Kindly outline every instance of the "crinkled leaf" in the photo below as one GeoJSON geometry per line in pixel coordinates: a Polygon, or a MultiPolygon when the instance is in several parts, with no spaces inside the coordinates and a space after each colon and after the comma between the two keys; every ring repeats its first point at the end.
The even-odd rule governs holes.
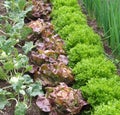
{"type": "Polygon", "coordinates": [[[12,84],[14,90],[18,93],[21,89],[23,85],[24,81],[24,78],[22,77],[12,77],[10,80],[11,85],[12,84]]]}
{"type": "Polygon", "coordinates": [[[41,79],[44,83],[44,80],[48,79],[48,80],[52,83],[48,85],[54,85],[59,83],[60,82],[64,82],[68,84],[73,81],[74,81],[74,80],[71,70],[66,66],[62,63],[56,63],[58,62],[51,64],[42,64],[39,71],[40,71],[41,75],[40,77],[42,77],[42,75],[45,76],[41,79]]]}
{"type": "Polygon", "coordinates": [[[36,103],[39,108],[43,111],[46,112],[50,112],[52,107],[51,106],[50,102],[48,101],[50,100],[43,96],[38,96],[36,103]]]}
{"type": "Polygon", "coordinates": [[[68,58],[64,55],[59,55],[58,60],[59,61],[65,64],[66,66],[68,63],[68,58]]]}
{"type": "Polygon", "coordinates": [[[9,39],[7,40],[2,44],[1,49],[7,53],[5,54],[9,54],[13,51],[14,47],[15,43],[16,45],[16,40],[12,39],[9,39]]]}
{"type": "Polygon", "coordinates": [[[52,106],[58,113],[59,115],[59,112],[63,114],[66,110],[66,112],[71,114],[75,114],[79,113],[83,106],[87,105],[87,104],[83,99],[80,91],[78,90],[73,89],[69,87],[64,83],[59,83],[61,84],[55,87],[48,87],[47,89],[47,93],[46,95],[47,97],[50,101],[52,106]],[[53,103],[55,104],[52,104],[53,103]]]}
{"type": "Polygon", "coordinates": [[[49,21],[50,17],[48,14],[51,12],[51,8],[50,5],[40,0],[41,1],[32,0],[34,6],[32,12],[32,16],[36,17],[37,18],[41,18],[39,17],[44,16],[47,21],[48,19],[49,21]]]}
{"type": "Polygon", "coordinates": [[[28,26],[28,27],[32,28],[33,32],[41,33],[45,28],[45,22],[44,24],[43,20],[39,19],[36,21],[31,21],[28,26]]]}

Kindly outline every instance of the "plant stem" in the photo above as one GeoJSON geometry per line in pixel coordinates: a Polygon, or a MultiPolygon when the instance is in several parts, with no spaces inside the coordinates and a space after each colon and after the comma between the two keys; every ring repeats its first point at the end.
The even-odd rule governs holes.
{"type": "Polygon", "coordinates": [[[8,36],[8,34],[1,30],[0,29],[0,33],[6,36],[8,36]]]}
{"type": "Polygon", "coordinates": [[[18,104],[18,100],[15,98],[9,98],[8,101],[11,100],[17,101],[16,102],[16,104],[18,104]]]}

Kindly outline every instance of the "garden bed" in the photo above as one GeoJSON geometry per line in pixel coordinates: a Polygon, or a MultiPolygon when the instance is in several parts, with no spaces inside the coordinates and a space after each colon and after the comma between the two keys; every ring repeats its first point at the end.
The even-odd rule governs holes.
{"type": "Polygon", "coordinates": [[[32,0],[32,2],[26,2],[26,0],[20,0],[16,1],[9,1],[5,3],[7,15],[0,18],[4,20],[4,22],[1,26],[2,31],[0,46],[0,72],[1,70],[0,79],[1,79],[0,84],[0,94],[1,98],[0,102],[1,114],[6,115],[40,115],[44,114],[55,115],[73,115],[71,114],[92,115],[107,115],[106,110],[113,114],[117,111],[119,114],[119,110],[117,108],[119,104],[119,90],[120,80],[116,73],[117,73],[115,65],[106,57],[102,43],[99,35],[94,32],[93,29],[88,26],[86,16],[82,12],[77,0],[60,0],[42,1],[32,0]],[[110,110],[106,108],[108,107],[112,108],[111,103],[114,103],[114,108],[110,110]],[[7,84],[10,87],[6,87],[7,84]]]}

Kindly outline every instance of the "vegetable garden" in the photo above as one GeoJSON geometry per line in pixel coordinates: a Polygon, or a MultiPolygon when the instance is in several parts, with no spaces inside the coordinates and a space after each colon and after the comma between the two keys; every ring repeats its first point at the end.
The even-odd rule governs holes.
{"type": "MultiPolygon", "coordinates": [[[[4,3],[0,3],[1,7],[4,9],[4,13],[0,14],[0,115],[119,115],[120,111],[120,78],[117,74],[117,69],[113,61],[106,57],[101,39],[101,38],[92,28],[88,26],[86,14],[83,14],[82,9],[79,4],[77,0],[5,0],[4,3]]],[[[89,10],[90,14],[95,12],[95,13],[100,15],[97,9],[94,9],[92,13],[90,10],[97,7],[91,6],[96,4],[94,1],[93,5],[91,0],[88,4],[87,0],[82,1],[89,10]]],[[[109,39],[110,46],[111,46],[114,52],[118,52],[118,47],[110,40],[113,36],[106,35],[109,39]],[[117,47],[112,47],[114,45],[117,47]]],[[[105,32],[109,30],[105,31],[105,27],[103,25],[103,29],[105,32]]],[[[104,23],[100,22],[100,27],[104,23]]],[[[108,33],[112,32],[112,27],[108,33]]],[[[115,39],[119,39],[119,37],[115,37],[115,39]]],[[[115,42],[118,40],[112,40],[115,42]]]]}

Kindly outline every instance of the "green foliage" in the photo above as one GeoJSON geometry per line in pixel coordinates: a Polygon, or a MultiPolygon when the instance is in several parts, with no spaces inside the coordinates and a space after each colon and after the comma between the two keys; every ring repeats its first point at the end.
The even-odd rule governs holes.
{"type": "Polygon", "coordinates": [[[0,36],[0,49],[4,51],[5,52],[7,53],[5,54],[11,54],[14,49],[14,45],[18,42],[14,39],[8,39],[4,36],[0,36]]]}
{"type": "Polygon", "coordinates": [[[73,69],[73,73],[75,74],[75,78],[76,82],[74,85],[75,88],[79,88],[81,86],[86,84],[88,80],[90,80],[92,78],[109,78],[114,74],[116,73],[116,68],[114,64],[113,63],[102,56],[99,57],[86,59],[84,59],[80,62],[77,63],[73,69]]]}
{"type": "Polygon", "coordinates": [[[114,100],[110,101],[106,104],[102,104],[99,106],[95,107],[95,112],[91,115],[119,115],[120,113],[120,107],[119,109],[120,105],[120,100],[114,100]]]}
{"type": "Polygon", "coordinates": [[[85,85],[87,86],[82,86],[81,89],[83,93],[84,98],[86,98],[89,103],[94,107],[97,105],[102,104],[100,103],[105,103],[105,104],[109,101],[115,99],[120,99],[120,78],[118,76],[114,76],[113,78],[113,75],[110,79],[102,78],[94,78],[88,81],[89,82],[85,85]]]}
{"type": "Polygon", "coordinates": [[[24,24],[24,18],[28,12],[32,10],[32,5],[29,5],[29,7],[26,7],[28,3],[26,0],[6,0],[4,4],[4,5],[6,8],[7,12],[9,12],[8,16],[10,20],[17,22],[16,23],[14,26],[18,25],[23,26],[24,24]],[[23,25],[20,25],[21,24],[23,25]]]}
{"type": "Polygon", "coordinates": [[[73,47],[76,43],[81,42],[79,43],[94,44],[100,44],[100,37],[96,34],[95,34],[91,28],[87,25],[86,24],[82,25],[77,25],[73,23],[69,24],[71,25],[67,25],[60,30],[59,33],[62,37],[63,39],[67,41],[68,46],[66,47],[70,48],[68,47],[73,47]]]}
{"type": "Polygon", "coordinates": [[[24,46],[23,45],[23,50],[26,55],[29,51],[31,51],[32,48],[34,48],[33,42],[26,42],[24,46]]]}
{"type": "Polygon", "coordinates": [[[5,106],[12,100],[16,101],[15,114],[16,115],[25,115],[27,107],[30,101],[31,97],[43,94],[41,83],[38,82],[40,81],[34,82],[33,80],[30,76],[25,74],[25,72],[27,72],[31,70],[32,68],[29,64],[29,58],[24,54],[26,54],[34,47],[33,42],[26,42],[22,50],[22,47],[20,43],[24,43],[24,42],[26,38],[32,31],[33,30],[29,28],[25,25],[24,20],[26,16],[27,13],[32,10],[32,5],[29,4],[31,3],[29,0],[29,2],[25,0],[5,0],[5,4],[4,5],[6,8],[6,13],[4,16],[0,15],[0,23],[1,21],[5,22],[1,24],[0,27],[0,79],[5,80],[8,82],[9,86],[3,87],[0,90],[0,109],[4,109],[5,106]],[[10,91],[10,92],[7,91],[11,90],[10,91]],[[12,94],[11,92],[12,90],[12,94]]]}
{"type": "Polygon", "coordinates": [[[39,81],[37,82],[33,82],[33,80],[29,77],[31,76],[27,75],[22,76],[21,74],[17,74],[17,76],[11,78],[10,81],[11,84],[16,93],[18,93],[19,95],[19,93],[23,95],[27,95],[27,94],[32,97],[33,96],[35,96],[43,94],[41,83],[39,81]]]}
{"type": "Polygon", "coordinates": [[[28,90],[27,88],[27,92],[30,96],[34,97],[38,95],[43,95],[44,94],[42,90],[42,87],[40,82],[35,82],[34,84],[30,84],[28,90]]]}
{"type": "MultiPolygon", "coordinates": [[[[118,72],[116,72],[116,68],[114,64],[104,56],[104,53],[102,47],[103,47],[100,38],[97,34],[95,34],[91,28],[87,26],[86,19],[86,18],[82,13],[81,15],[81,10],[78,14],[79,9],[77,4],[77,0],[51,0],[54,6],[52,15],[53,17],[53,21],[52,21],[55,26],[56,31],[58,32],[61,37],[65,40],[66,48],[68,55],[70,61],[69,64],[73,69],[73,74],[74,72],[76,82],[75,82],[74,86],[75,88],[79,88],[81,87],[84,96],[93,107],[102,103],[108,104],[107,103],[109,100],[120,99],[119,87],[120,85],[120,80],[118,76],[116,78],[115,74],[118,72]]],[[[116,35],[114,36],[108,36],[108,38],[112,37],[114,38],[115,36],[115,40],[110,40],[111,43],[117,42],[114,45],[115,48],[118,48],[117,43],[119,43],[118,37],[116,27],[118,27],[119,23],[115,23],[120,21],[115,21],[118,20],[114,18],[114,21],[112,25],[111,24],[112,17],[114,17],[114,13],[113,11],[118,12],[116,6],[114,10],[113,8],[112,8],[108,10],[108,13],[103,8],[105,14],[101,13],[100,14],[98,9],[102,7],[102,4],[94,4],[94,8],[91,3],[89,8],[97,9],[96,15],[98,15],[101,17],[101,21],[105,20],[106,26],[102,29],[107,30],[105,35],[111,35],[108,33],[112,33],[112,35],[114,35],[113,31],[114,29],[116,35]],[[109,10],[113,12],[110,14],[109,15],[109,10]],[[105,19],[104,16],[108,17],[105,19]],[[110,28],[113,27],[114,25],[114,28],[110,28]],[[110,27],[109,29],[107,28],[110,27]]],[[[95,115],[99,114],[101,111],[101,115],[104,113],[108,115],[107,111],[103,112],[102,107],[98,110],[98,112],[96,108],[96,114],[95,115]]],[[[83,0],[87,2],[88,2],[88,6],[90,2],[98,1],[102,3],[104,3],[103,1],[97,0],[91,1],[93,0],[83,0]]],[[[118,1],[113,4],[117,3],[118,5],[117,6],[119,6],[118,1]]],[[[111,2],[115,1],[111,1],[110,5],[112,6],[111,2]]],[[[107,2],[108,4],[108,1],[104,1],[107,2]]],[[[98,17],[97,20],[99,20],[98,17]]],[[[116,111],[118,111],[117,108],[116,111]]],[[[114,115],[114,110],[113,113],[114,115]]]]}
{"type": "Polygon", "coordinates": [[[78,6],[79,8],[77,0],[51,0],[53,5],[54,5],[54,9],[56,9],[56,10],[61,7],[64,6],[71,6],[69,7],[73,6],[77,8],[78,6]]]}
{"type": "Polygon", "coordinates": [[[75,47],[71,48],[69,52],[68,50],[68,52],[70,63],[71,65],[71,63],[75,65],[75,64],[83,59],[88,58],[94,57],[98,57],[98,56],[103,54],[103,48],[102,50],[101,46],[95,45],[90,45],[82,44],[78,43],[75,47]]]}
{"type": "Polygon", "coordinates": [[[83,12],[80,12],[80,8],[78,6],[77,8],[73,6],[69,7],[71,6],[62,6],[58,9],[53,11],[51,15],[53,16],[53,20],[64,14],[70,13],[74,13],[75,11],[75,13],[85,16],[81,13],[83,12]]]}
{"type": "Polygon", "coordinates": [[[93,44],[94,45],[98,45],[102,47],[102,42],[101,44],[100,37],[96,34],[94,33],[92,29],[87,26],[77,26],[79,27],[74,26],[75,30],[75,33],[74,31],[70,33],[68,37],[67,38],[68,40],[66,42],[66,47],[68,50],[73,47],[78,43],[85,43],[87,45],[93,44]]]}
{"type": "Polygon", "coordinates": [[[7,76],[2,67],[0,67],[0,79],[2,80],[6,80],[7,78],[7,76]]]}
{"type": "Polygon", "coordinates": [[[84,3],[87,10],[88,10],[89,14],[92,14],[96,19],[100,27],[101,26],[103,28],[105,35],[106,38],[108,38],[107,40],[110,46],[113,50],[113,54],[114,53],[118,55],[120,55],[120,38],[119,40],[120,36],[120,31],[119,33],[120,25],[120,18],[119,14],[120,10],[119,4],[120,6],[120,1],[118,0],[103,0],[105,1],[99,0],[83,0],[84,3]]]}
{"type": "Polygon", "coordinates": [[[7,99],[7,97],[11,95],[11,93],[7,91],[0,88],[0,109],[3,109],[5,106],[6,105],[9,103],[7,99]]]}
{"type": "Polygon", "coordinates": [[[60,30],[67,25],[70,25],[71,23],[78,24],[85,24],[86,23],[86,19],[81,15],[80,14],[76,14],[75,12],[71,13],[68,13],[64,15],[65,14],[60,15],[57,19],[52,21],[52,22],[56,27],[56,31],[59,31],[60,30]],[[72,18],[71,19],[71,17],[72,17],[72,18]],[[62,20],[61,21],[61,19],[62,19],[62,20]]]}
{"type": "Polygon", "coordinates": [[[25,115],[26,114],[27,106],[25,103],[21,102],[20,102],[16,105],[15,110],[15,115],[25,115]]]}

